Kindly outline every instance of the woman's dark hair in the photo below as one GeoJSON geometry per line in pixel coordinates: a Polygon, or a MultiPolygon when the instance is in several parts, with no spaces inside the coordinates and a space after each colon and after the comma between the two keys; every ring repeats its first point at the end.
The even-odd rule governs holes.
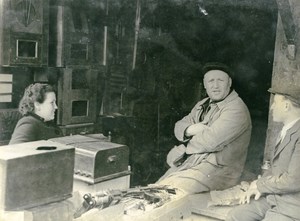
{"type": "Polygon", "coordinates": [[[26,88],[23,96],[19,104],[19,111],[22,115],[26,115],[28,113],[34,113],[34,102],[42,103],[45,101],[46,97],[46,93],[51,92],[55,92],[54,88],[50,85],[48,84],[36,83],[30,85],[26,88]]]}

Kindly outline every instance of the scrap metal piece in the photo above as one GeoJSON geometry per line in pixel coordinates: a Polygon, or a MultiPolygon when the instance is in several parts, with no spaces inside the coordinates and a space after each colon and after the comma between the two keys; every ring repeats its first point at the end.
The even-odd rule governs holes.
{"type": "Polygon", "coordinates": [[[176,194],[175,189],[170,188],[167,186],[159,186],[155,185],[151,186],[150,185],[146,187],[138,187],[132,188],[125,190],[110,190],[97,192],[93,197],[90,193],[84,195],[83,198],[84,200],[81,207],[74,213],[74,218],[77,218],[88,211],[94,208],[102,209],[111,205],[114,205],[123,202],[127,202],[131,199],[135,200],[130,206],[126,208],[124,212],[126,214],[130,210],[139,210],[146,211],[146,205],[151,205],[155,208],[162,206],[166,202],[170,200],[170,194],[172,195],[176,194]]]}
{"type": "Polygon", "coordinates": [[[76,211],[73,216],[74,216],[75,219],[80,217],[83,214],[91,209],[95,207],[96,203],[94,199],[91,194],[85,194],[83,197],[84,200],[81,207],[78,209],[76,211]]]}

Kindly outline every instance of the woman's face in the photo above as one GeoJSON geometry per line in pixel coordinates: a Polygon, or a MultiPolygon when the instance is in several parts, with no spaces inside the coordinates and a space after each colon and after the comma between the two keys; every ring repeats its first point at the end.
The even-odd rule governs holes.
{"type": "Polygon", "coordinates": [[[34,113],[43,118],[44,118],[45,121],[49,121],[54,119],[55,115],[55,112],[57,108],[56,101],[56,96],[54,92],[47,92],[46,95],[44,102],[42,103],[35,102],[35,108],[34,113]]]}

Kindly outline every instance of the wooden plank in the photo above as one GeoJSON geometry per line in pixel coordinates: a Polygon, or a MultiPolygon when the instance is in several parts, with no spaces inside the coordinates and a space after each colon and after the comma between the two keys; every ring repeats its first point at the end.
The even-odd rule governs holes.
{"type": "Polygon", "coordinates": [[[189,198],[192,205],[192,209],[191,210],[193,214],[196,214],[201,216],[205,216],[219,220],[223,220],[227,217],[226,216],[228,213],[233,207],[223,206],[214,206],[208,207],[208,202],[211,201],[210,193],[203,193],[199,194],[191,195],[190,198],[189,198]]]}

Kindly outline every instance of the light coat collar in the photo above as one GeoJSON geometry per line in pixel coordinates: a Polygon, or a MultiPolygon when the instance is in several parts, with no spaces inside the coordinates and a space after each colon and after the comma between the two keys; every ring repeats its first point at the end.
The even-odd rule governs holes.
{"type": "MultiPolygon", "coordinates": [[[[217,105],[219,109],[221,109],[225,106],[230,102],[233,100],[235,100],[238,96],[237,92],[234,89],[225,99],[219,102],[216,102],[216,106],[217,105]]],[[[208,97],[204,99],[200,102],[199,103],[197,109],[202,109],[202,106],[208,99],[209,101],[209,97],[208,97]]]]}

